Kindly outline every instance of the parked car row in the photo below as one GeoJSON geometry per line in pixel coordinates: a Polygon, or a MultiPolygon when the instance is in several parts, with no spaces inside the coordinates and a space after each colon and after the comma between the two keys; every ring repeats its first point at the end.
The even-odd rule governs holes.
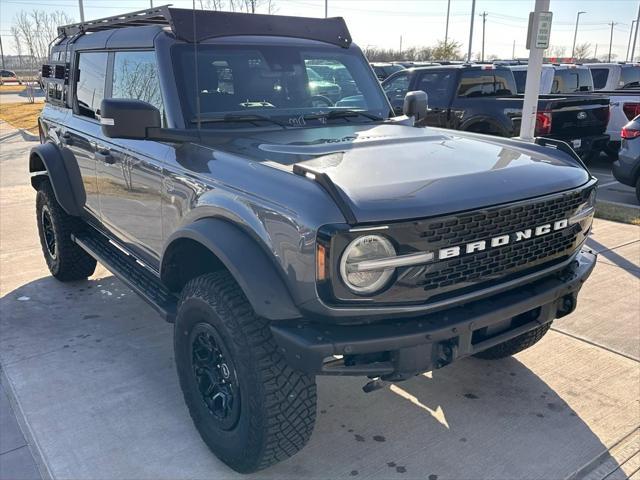
{"type": "MultiPolygon", "coordinates": [[[[397,72],[381,83],[396,113],[401,113],[405,95],[410,91],[421,90],[429,95],[429,111],[421,122],[425,125],[509,137],[519,135],[524,97],[518,94],[513,72],[507,67],[502,66],[465,64],[415,68],[397,72]]],[[[535,135],[566,141],[582,156],[586,157],[605,148],[609,139],[605,132],[609,115],[609,100],[604,97],[570,95],[540,95],[535,135]]]]}
{"type": "MultiPolygon", "coordinates": [[[[640,64],[602,64],[585,65],[565,64],[544,64],[542,71],[535,135],[567,141],[584,159],[597,157],[602,150],[614,159],[620,147],[621,133],[623,125],[640,113],[640,64]],[[616,87],[609,91],[605,87],[616,87]]],[[[383,87],[397,113],[401,112],[406,92],[417,90],[425,91],[429,97],[429,112],[422,122],[426,125],[504,136],[514,136],[519,134],[523,97],[527,74],[527,64],[460,64],[399,68],[382,80],[383,87]]],[[[371,64],[379,79],[399,64],[371,64]]]]}

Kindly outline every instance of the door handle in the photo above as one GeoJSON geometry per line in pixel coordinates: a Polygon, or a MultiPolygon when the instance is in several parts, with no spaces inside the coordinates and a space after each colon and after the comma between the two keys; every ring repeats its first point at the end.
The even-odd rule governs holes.
{"type": "Polygon", "coordinates": [[[95,153],[95,159],[101,161],[105,164],[106,164],[110,165],[115,163],[115,158],[110,154],[112,153],[108,150],[97,150],[95,153]]]}

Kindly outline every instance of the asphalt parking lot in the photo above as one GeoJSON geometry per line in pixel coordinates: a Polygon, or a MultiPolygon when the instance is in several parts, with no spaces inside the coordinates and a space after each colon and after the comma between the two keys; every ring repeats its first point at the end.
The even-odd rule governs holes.
{"type": "MultiPolygon", "coordinates": [[[[550,333],[534,347],[510,359],[493,362],[471,359],[370,394],[362,393],[363,378],[319,378],[318,422],[310,444],[294,458],[247,478],[301,478],[468,479],[485,478],[518,479],[543,478],[640,479],[640,227],[597,219],[589,246],[600,253],[596,269],[582,291],[577,311],[556,323],[550,333]]],[[[29,184],[25,160],[31,144],[18,132],[0,122],[0,361],[3,387],[11,407],[2,402],[2,432],[8,432],[12,409],[16,414],[21,440],[0,432],[0,478],[30,478],[109,479],[160,479],[241,478],[208,452],[192,424],[181,397],[173,363],[171,327],[102,267],[86,282],[62,284],[49,277],[38,243],[34,214],[34,193],[29,184]]]]}

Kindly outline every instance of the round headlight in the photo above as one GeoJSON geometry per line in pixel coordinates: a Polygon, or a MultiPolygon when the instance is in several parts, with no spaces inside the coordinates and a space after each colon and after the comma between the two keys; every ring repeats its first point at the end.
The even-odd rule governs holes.
{"type": "Polygon", "coordinates": [[[371,293],[383,288],[392,276],[395,268],[388,268],[359,270],[358,265],[362,262],[395,256],[396,252],[390,241],[383,237],[378,235],[365,235],[355,239],[346,247],[340,261],[340,270],[341,276],[348,288],[357,293],[371,293]]]}

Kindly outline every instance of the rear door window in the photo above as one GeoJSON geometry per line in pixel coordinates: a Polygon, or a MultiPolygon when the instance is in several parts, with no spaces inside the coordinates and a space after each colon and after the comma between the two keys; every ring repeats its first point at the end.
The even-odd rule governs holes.
{"type": "Polygon", "coordinates": [[[512,73],[513,73],[516,84],[517,89],[517,93],[524,93],[525,89],[526,82],[527,76],[527,71],[525,70],[513,70],[512,73]]]}
{"type": "Polygon", "coordinates": [[[607,83],[609,75],[609,68],[590,68],[591,72],[593,81],[594,88],[599,90],[600,89],[604,89],[607,83]]]}
{"type": "Polygon", "coordinates": [[[94,119],[99,118],[100,112],[100,105],[104,95],[108,53],[104,52],[87,52],[79,54],[78,67],[76,74],[76,97],[77,113],[81,115],[94,119]]]}
{"type": "Polygon", "coordinates": [[[502,69],[475,69],[463,71],[457,93],[457,97],[465,97],[467,98],[493,96],[506,96],[515,94],[517,90],[513,74],[510,70],[502,69]]]}

